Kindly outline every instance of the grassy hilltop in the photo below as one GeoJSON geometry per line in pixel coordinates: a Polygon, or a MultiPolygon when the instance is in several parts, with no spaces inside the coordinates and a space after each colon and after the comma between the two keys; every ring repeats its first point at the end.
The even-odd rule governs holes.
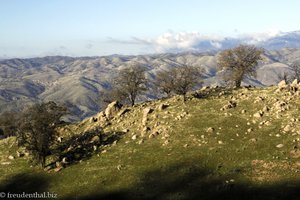
{"type": "Polygon", "coordinates": [[[114,103],[106,110],[77,124],[73,124],[60,128],[60,133],[63,140],[53,148],[62,152],[61,157],[52,156],[48,161],[58,161],[53,169],[49,167],[44,171],[36,167],[30,167],[29,159],[30,155],[18,158],[16,154],[17,148],[13,137],[0,140],[0,191],[23,192],[52,192],[57,194],[59,199],[264,199],[300,199],[300,149],[300,95],[299,90],[300,86],[294,83],[290,86],[282,84],[278,86],[263,88],[244,88],[233,90],[225,90],[218,88],[205,88],[199,91],[189,94],[188,100],[184,104],[180,96],[143,103],[130,107],[115,107],[114,103]]]}

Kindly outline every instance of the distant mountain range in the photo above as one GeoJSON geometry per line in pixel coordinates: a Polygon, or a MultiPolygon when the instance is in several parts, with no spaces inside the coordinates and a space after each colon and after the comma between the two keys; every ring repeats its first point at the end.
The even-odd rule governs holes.
{"type": "MultiPolygon", "coordinates": [[[[116,55],[97,57],[65,57],[59,56],[24,59],[10,59],[0,60],[0,112],[8,110],[18,110],[31,103],[41,101],[48,101],[52,100],[67,105],[72,112],[76,114],[70,120],[78,120],[96,113],[101,109],[100,98],[100,91],[109,87],[109,83],[120,69],[133,63],[137,62],[144,66],[148,69],[147,76],[150,80],[154,78],[157,71],[184,64],[196,66],[199,66],[205,69],[205,76],[204,85],[217,85],[221,83],[221,78],[217,75],[216,62],[217,49],[210,48],[209,43],[207,41],[205,49],[211,53],[190,52],[157,54],[153,55],[127,56],[116,55]]],[[[243,84],[250,84],[258,86],[272,85],[278,83],[278,74],[285,72],[290,73],[289,65],[293,62],[300,61],[300,36],[300,32],[292,32],[287,34],[283,34],[260,43],[260,45],[268,49],[265,53],[263,62],[260,63],[257,73],[257,77],[254,79],[245,80],[243,84]],[[299,47],[299,48],[282,48],[280,47],[299,47]]],[[[139,100],[147,100],[155,97],[151,84],[149,84],[149,92],[142,96],[139,100]]],[[[241,42],[230,39],[223,41],[223,47],[231,47],[241,42]]]]}
{"type": "Polygon", "coordinates": [[[261,34],[260,36],[250,35],[246,36],[248,35],[237,37],[230,37],[224,38],[217,40],[208,39],[199,41],[194,44],[193,49],[200,52],[215,51],[213,52],[218,51],[234,47],[240,44],[253,44],[259,47],[266,48],[264,49],[271,50],[276,50],[284,48],[300,48],[300,31],[294,31],[292,32],[283,32],[273,35],[275,36],[270,36],[261,34]]]}

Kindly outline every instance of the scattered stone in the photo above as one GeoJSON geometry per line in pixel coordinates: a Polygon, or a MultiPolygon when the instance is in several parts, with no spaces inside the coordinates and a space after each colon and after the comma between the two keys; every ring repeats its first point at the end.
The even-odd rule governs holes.
{"type": "Polygon", "coordinates": [[[58,172],[62,170],[64,168],[62,167],[58,167],[54,169],[54,172],[58,172]]]}
{"type": "Polygon", "coordinates": [[[68,164],[68,160],[67,157],[63,157],[62,162],[64,164],[68,164]]]}
{"type": "Polygon", "coordinates": [[[130,109],[129,108],[125,108],[121,110],[120,110],[118,114],[117,113],[117,117],[121,117],[122,116],[126,113],[130,111],[130,109]]]}
{"type": "Polygon", "coordinates": [[[182,147],[187,148],[188,146],[188,144],[186,144],[182,147]]]}
{"type": "Polygon", "coordinates": [[[278,83],[278,87],[280,90],[285,89],[288,87],[288,86],[285,80],[283,80],[278,83]]]}
{"type": "Polygon", "coordinates": [[[122,165],[118,165],[117,167],[117,171],[118,169],[119,171],[122,169],[122,165]]]}
{"type": "Polygon", "coordinates": [[[170,140],[165,140],[163,144],[163,146],[168,145],[170,142],[170,140]]]}
{"type": "Polygon", "coordinates": [[[281,144],[276,145],[277,148],[281,148],[285,145],[281,144]]]}
{"type": "Polygon", "coordinates": [[[271,109],[267,106],[263,106],[265,107],[262,109],[263,112],[267,112],[271,109]]]}
{"type": "Polygon", "coordinates": [[[96,151],[97,151],[98,147],[95,145],[93,145],[93,150],[96,151]]]}
{"type": "Polygon", "coordinates": [[[63,139],[63,137],[58,137],[57,140],[60,144],[61,143],[63,139]]]}
{"type": "Polygon", "coordinates": [[[277,137],[281,137],[281,135],[279,134],[274,135],[277,137]]]}
{"type": "Polygon", "coordinates": [[[163,110],[167,108],[168,107],[170,106],[166,104],[161,104],[158,106],[158,110],[162,111],[163,110]]]}
{"type": "Polygon", "coordinates": [[[294,149],[296,150],[292,150],[290,153],[290,156],[293,158],[300,158],[300,150],[298,149],[294,149]]]}
{"type": "Polygon", "coordinates": [[[118,101],[113,101],[115,102],[110,103],[105,110],[105,115],[108,119],[112,119],[120,110],[122,106],[118,101]]]}
{"type": "Polygon", "coordinates": [[[227,101],[229,102],[220,109],[222,111],[223,111],[227,109],[235,108],[237,105],[237,103],[233,101],[227,101]]]}
{"type": "Polygon", "coordinates": [[[252,116],[256,118],[261,118],[263,116],[264,112],[262,111],[260,111],[256,113],[252,116]]]}
{"type": "Polygon", "coordinates": [[[14,160],[16,158],[14,156],[10,155],[8,157],[9,160],[14,160]]]}
{"type": "Polygon", "coordinates": [[[215,129],[213,127],[209,127],[209,129],[208,127],[206,132],[211,133],[213,133],[215,129]]]}
{"type": "Polygon", "coordinates": [[[18,158],[25,156],[24,155],[24,153],[17,151],[16,152],[18,158]]]}
{"type": "Polygon", "coordinates": [[[137,135],[135,135],[137,134],[133,135],[131,139],[134,140],[138,139],[137,138],[137,135]]]}
{"type": "Polygon", "coordinates": [[[292,129],[291,124],[290,126],[289,124],[285,126],[283,130],[285,132],[290,132],[292,129]]]}
{"type": "Polygon", "coordinates": [[[12,163],[10,162],[2,162],[1,165],[10,165],[12,163]]]}
{"type": "Polygon", "coordinates": [[[250,128],[246,131],[249,133],[253,131],[253,128],[250,128]]]}
{"type": "Polygon", "coordinates": [[[145,142],[144,141],[143,139],[140,140],[136,143],[139,144],[139,145],[145,142]]]}
{"type": "Polygon", "coordinates": [[[129,129],[125,129],[121,132],[128,133],[129,131],[129,129]]]}
{"type": "Polygon", "coordinates": [[[90,143],[99,143],[100,141],[100,137],[96,135],[96,136],[93,137],[90,141],[90,143]]]}

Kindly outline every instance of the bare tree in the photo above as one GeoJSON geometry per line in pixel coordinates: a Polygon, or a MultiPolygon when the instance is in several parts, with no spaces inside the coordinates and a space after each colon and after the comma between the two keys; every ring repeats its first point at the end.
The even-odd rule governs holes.
{"type": "Polygon", "coordinates": [[[185,66],[179,66],[165,71],[161,71],[157,73],[157,76],[155,80],[155,86],[162,92],[168,95],[169,96],[172,92],[176,94],[181,95],[183,96],[183,100],[186,101],[186,96],[187,92],[193,89],[200,81],[201,75],[201,71],[196,67],[184,65],[185,66]]]}
{"type": "Polygon", "coordinates": [[[293,79],[287,72],[283,72],[281,75],[281,73],[277,74],[277,78],[279,82],[283,80],[287,83],[290,83],[291,81],[291,79],[293,79]]]}
{"type": "Polygon", "coordinates": [[[116,99],[117,98],[129,101],[131,105],[134,105],[136,100],[137,96],[141,94],[146,90],[146,86],[145,85],[147,80],[146,79],[145,74],[146,68],[145,68],[140,65],[136,64],[129,67],[120,70],[113,84],[112,85],[112,95],[114,95],[116,99]]]}
{"type": "Polygon", "coordinates": [[[262,56],[263,50],[254,46],[250,45],[241,45],[235,48],[225,50],[219,54],[217,63],[220,71],[222,71],[223,78],[225,82],[233,82],[236,87],[240,87],[242,80],[247,77],[255,77],[256,75],[256,69],[259,60],[262,60],[262,56]]]}
{"type": "Polygon", "coordinates": [[[154,82],[154,84],[155,88],[158,92],[166,94],[169,97],[174,89],[175,79],[175,70],[163,70],[158,72],[157,73],[154,82]]]}
{"type": "Polygon", "coordinates": [[[294,62],[291,66],[292,74],[292,78],[293,80],[296,79],[299,81],[300,81],[300,62],[294,62]]]}
{"type": "Polygon", "coordinates": [[[60,118],[66,113],[66,109],[57,105],[53,102],[46,103],[36,104],[23,111],[20,117],[17,134],[18,144],[25,147],[27,149],[32,152],[34,159],[43,167],[45,166],[46,158],[50,151],[50,147],[54,141],[55,136],[56,132],[56,128],[60,122],[60,118]]]}

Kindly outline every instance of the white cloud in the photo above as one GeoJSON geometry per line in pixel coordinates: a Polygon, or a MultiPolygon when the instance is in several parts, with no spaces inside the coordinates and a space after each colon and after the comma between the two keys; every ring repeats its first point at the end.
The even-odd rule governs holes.
{"type": "Polygon", "coordinates": [[[241,34],[237,36],[239,38],[247,41],[248,44],[252,44],[254,45],[260,43],[258,42],[262,42],[266,41],[271,38],[282,35],[283,33],[282,31],[276,30],[268,30],[270,31],[263,32],[251,33],[245,34],[241,34]]]}
{"type": "Polygon", "coordinates": [[[231,37],[225,37],[221,35],[211,34],[213,35],[205,35],[198,32],[180,32],[176,33],[171,31],[163,34],[155,38],[143,38],[133,37],[129,40],[118,40],[110,38],[108,42],[129,45],[141,45],[145,47],[150,49],[154,49],[156,53],[174,52],[194,50],[206,51],[232,47],[240,43],[244,43],[256,45],[269,39],[283,34],[283,32],[276,30],[272,30],[264,32],[242,34],[240,33],[231,37]]]}

